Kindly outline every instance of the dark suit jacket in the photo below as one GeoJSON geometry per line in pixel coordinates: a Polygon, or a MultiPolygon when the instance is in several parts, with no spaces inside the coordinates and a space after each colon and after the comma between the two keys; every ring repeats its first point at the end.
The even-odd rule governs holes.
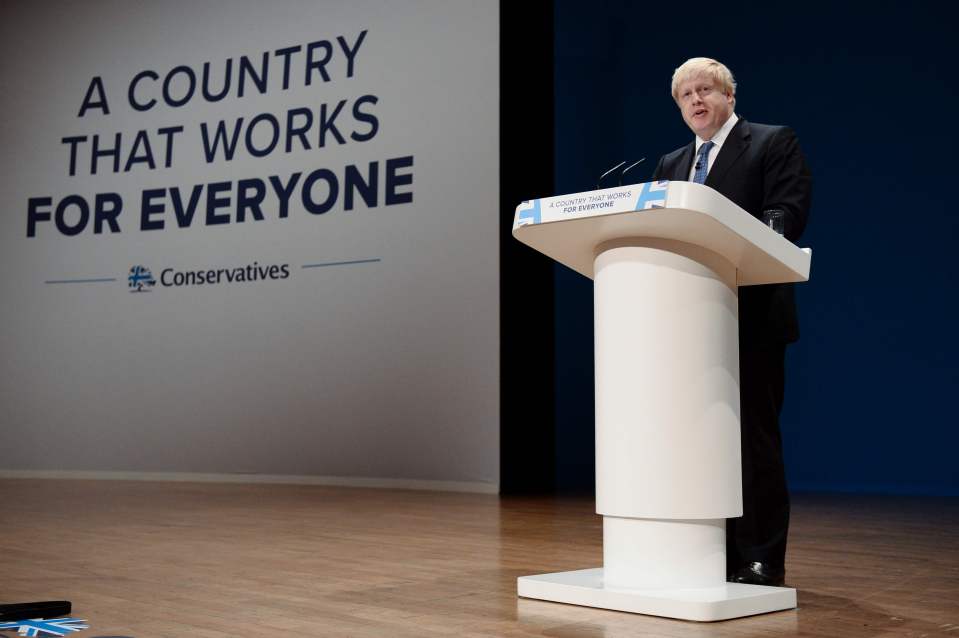
{"type": "MultiPolygon", "coordinates": [[[[779,208],[785,211],[785,237],[795,243],[805,228],[811,203],[811,175],[794,132],[787,127],[750,123],[740,118],[730,132],[704,182],[760,220],[764,209],[779,208]]],[[[792,284],[741,287],[739,291],[740,341],[742,347],[791,342],[799,338],[799,330],[792,284]]],[[[653,176],[654,180],[688,181],[695,153],[695,141],[662,157],[653,176]]]]}

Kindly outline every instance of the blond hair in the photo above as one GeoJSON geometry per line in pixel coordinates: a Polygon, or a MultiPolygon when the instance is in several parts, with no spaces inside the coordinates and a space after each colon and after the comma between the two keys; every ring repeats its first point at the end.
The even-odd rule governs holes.
{"type": "Polygon", "coordinates": [[[678,89],[680,84],[692,78],[704,76],[712,79],[724,94],[729,95],[733,98],[733,105],[735,105],[735,99],[736,83],[731,72],[726,66],[714,59],[702,57],[695,57],[687,60],[675,70],[672,79],[671,90],[674,100],[678,102],[678,89]]]}

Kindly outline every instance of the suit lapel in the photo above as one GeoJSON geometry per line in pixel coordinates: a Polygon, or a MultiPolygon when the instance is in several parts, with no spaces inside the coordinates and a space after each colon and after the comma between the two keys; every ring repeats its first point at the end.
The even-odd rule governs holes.
{"type": "Polygon", "coordinates": [[[684,148],[683,152],[678,159],[675,168],[674,173],[670,178],[675,181],[689,181],[689,174],[692,167],[693,159],[695,152],[695,142],[692,142],[684,148]]]}
{"type": "Polygon", "coordinates": [[[705,184],[717,190],[730,169],[742,155],[751,143],[751,135],[748,123],[744,119],[740,118],[729,134],[706,178],[705,184]]]}

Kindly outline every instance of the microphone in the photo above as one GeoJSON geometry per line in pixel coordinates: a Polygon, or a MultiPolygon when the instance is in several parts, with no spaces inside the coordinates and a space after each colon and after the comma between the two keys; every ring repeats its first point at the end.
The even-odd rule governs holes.
{"type": "Polygon", "coordinates": [[[618,169],[622,166],[626,164],[626,161],[623,161],[618,164],[601,175],[597,182],[596,189],[600,190],[602,181],[609,175],[618,169]]]}
{"type": "Polygon", "coordinates": [[[626,168],[620,173],[619,185],[622,186],[623,184],[624,177],[628,171],[637,166],[646,160],[648,158],[643,157],[626,168]]]}

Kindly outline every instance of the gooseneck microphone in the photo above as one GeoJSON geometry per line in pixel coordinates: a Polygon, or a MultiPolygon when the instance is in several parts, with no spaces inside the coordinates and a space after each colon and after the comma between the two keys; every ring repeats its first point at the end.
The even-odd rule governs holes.
{"type": "Polygon", "coordinates": [[[648,158],[644,157],[625,168],[620,174],[619,186],[623,186],[623,181],[626,173],[646,160],[648,158]]]}
{"type": "Polygon", "coordinates": [[[601,189],[601,185],[603,180],[612,173],[627,163],[623,161],[618,164],[605,172],[600,176],[597,182],[596,188],[597,190],[601,189]]]}

